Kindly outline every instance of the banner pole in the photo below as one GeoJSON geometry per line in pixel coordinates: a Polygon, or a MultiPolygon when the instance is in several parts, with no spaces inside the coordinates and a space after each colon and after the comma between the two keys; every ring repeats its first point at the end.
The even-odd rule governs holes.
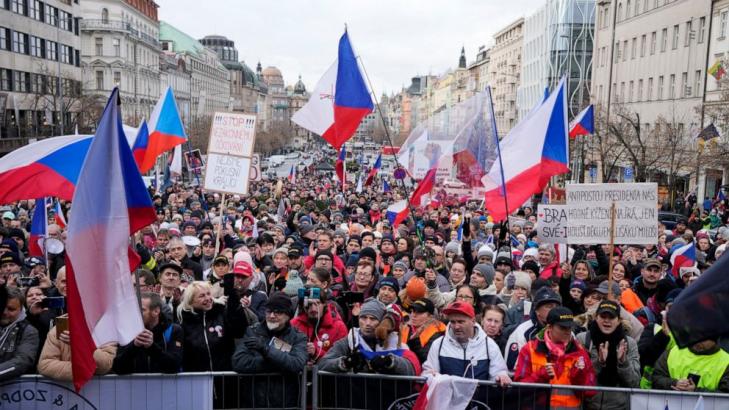
{"type": "Polygon", "coordinates": [[[613,282],[613,278],[612,273],[614,263],[613,258],[614,251],[616,214],[616,204],[613,200],[611,207],[611,216],[610,237],[609,250],[610,248],[609,257],[608,286],[608,294],[607,296],[608,300],[612,300],[613,296],[612,286],[613,282]]]}
{"type": "Polygon", "coordinates": [[[224,192],[221,197],[220,216],[220,221],[216,235],[215,248],[215,255],[217,258],[220,248],[220,240],[224,222],[223,218],[223,214],[225,207],[226,194],[224,192]]]}

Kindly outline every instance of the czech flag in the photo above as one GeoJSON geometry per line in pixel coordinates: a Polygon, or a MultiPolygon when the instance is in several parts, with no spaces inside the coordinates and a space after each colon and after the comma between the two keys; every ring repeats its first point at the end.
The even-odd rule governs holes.
{"type": "Polygon", "coordinates": [[[93,355],[98,346],[112,342],[124,345],[131,343],[144,327],[131,277],[133,256],[139,259],[129,248],[129,236],[155,221],[156,217],[152,203],[122,130],[119,90],[114,88],[104,110],[96,136],[90,146],[78,179],[73,199],[74,213],[69,225],[66,246],[66,262],[68,286],[68,307],[71,344],[73,382],[77,392],[93,376],[96,366],[93,355]]]}
{"type": "Polygon", "coordinates": [[[335,164],[335,170],[336,174],[341,182],[343,190],[346,182],[346,150],[344,146],[342,146],[335,164]]]}
{"type": "Polygon", "coordinates": [[[415,190],[411,195],[409,202],[411,206],[416,207],[425,206],[430,203],[423,203],[423,197],[431,192],[435,185],[437,166],[427,171],[426,175],[424,177],[420,182],[415,190]]]}
{"type": "Polygon", "coordinates": [[[381,154],[380,154],[372,167],[369,172],[365,182],[365,186],[367,186],[371,185],[375,177],[379,171],[381,167],[381,154]]]}
{"type": "Polygon", "coordinates": [[[670,259],[672,267],[672,273],[674,278],[678,278],[680,274],[680,268],[694,266],[697,260],[695,244],[692,242],[685,245],[675,245],[672,249],[670,259]]]}
{"type": "Polygon", "coordinates": [[[60,228],[65,229],[67,225],[61,206],[59,201],[55,201],[54,208],[54,218],[55,222],[60,228]]]}
{"type": "Polygon", "coordinates": [[[34,212],[32,217],[30,235],[28,246],[29,254],[31,256],[44,256],[44,250],[40,243],[46,237],[48,220],[47,213],[46,200],[45,196],[40,198],[36,199],[34,212]]]}
{"type": "Polygon", "coordinates": [[[485,205],[494,221],[501,221],[525,202],[534,194],[542,192],[552,176],[568,172],[568,141],[567,122],[566,83],[564,77],[547,100],[534,110],[511,130],[507,136],[499,142],[501,159],[494,164],[488,174],[481,181],[486,189],[485,205]],[[504,209],[504,196],[508,196],[509,210],[504,209]]]}
{"type": "Polygon", "coordinates": [[[581,135],[589,135],[594,133],[594,112],[593,105],[590,105],[587,107],[576,116],[570,125],[569,138],[575,138],[581,135]]]}
{"type": "Polygon", "coordinates": [[[386,217],[390,223],[393,228],[395,228],[406,219],[409,214],[409,209],[407,200],[401,200],[394,203],[387,208],[386,213],[386,217]]]}
{"type": "Polygon", "coordinates": [[[293,164],[292,163],[289,174],[287,177],[289,183],[294,184],[296,183],[296,170],[293,164]]]}
{"type": "Polygon", "coordinates": [[[186,142],[187,138],[178,110],[172,89],[169,85],[166,90],[156,105],[150,117],[149,124],[149,134],[145,141],[142,134],[138,135],[143,138],[137,144],[136,140],[134,150],[135,158],[141,158],[141,163],[138,159],[136,162],[141,173],[146,173],[154,167],[157,157],[164,152],[186,142]]]}
{"type": "Polygon", "coordinates": [[[366,85],[351,44],[346,30],[339,42],[338,59],[325,73],[317,84],[308,102],[292,116],[292,120],[301,127],[321,136],[337,150],[354,134],[362,119],[373,111],[374,105],[369,91],[366,85]]]}
{"type": "Polygon", "coordinates": [[[132,150],[133,156],[138,166],[143,163],[146,153],[146,148],[149,143],[149,135],[147,121],[143,119],[138,130],[132,150]]]}
{"type": "Polygon", "coordinates": [[[391,188],[387,181],[383,179],[383,192],[386,193],[391,192],[391,188]]]}

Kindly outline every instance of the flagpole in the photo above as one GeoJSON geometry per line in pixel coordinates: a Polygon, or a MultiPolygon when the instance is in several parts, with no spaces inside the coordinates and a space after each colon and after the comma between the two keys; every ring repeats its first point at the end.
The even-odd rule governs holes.
{"type": "MultiPolygon", "coordinates": [[[[506,185],[505,184],[505,178],[502,157],[500,147],[500,141],[498,137],[498,132],[493,107],[493,103],[490,86],[487,86],[485,90],[487,94],[489,105],[488,109],[490,115],[493,133],[497,149],[497,153],[499,162],[501,182],[501,191],[504,198],[505,216],[505,224],[507,239],[507,241],[509,248],[510,257],[512,257],[512,252],[509,219],[509,209],[506,185]]],[[[485,204],[485,197],[484,202],[485,204]]]]}

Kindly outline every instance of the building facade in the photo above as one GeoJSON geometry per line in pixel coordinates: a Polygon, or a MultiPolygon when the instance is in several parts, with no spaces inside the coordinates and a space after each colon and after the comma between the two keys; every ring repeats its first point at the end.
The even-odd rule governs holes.
{"type": "Polygon", "coordinates": [[[81,41],[79,29],[81,9],[78,0],[6,0],[0,2],[0,142],[0,153],[5,153],[25,143],[20,138],[35,138],[69,133],[75,128],[78,113],[83,105],[81,98],[81,41]],[[59,79],[63,87],[58,88],[59,79]]]}
{"type": "Polygon", "coordinates": [[[169,52],[163,51],[160,55],[159,59],[160,63],[160,89],[165,90],[170,86],[174,94],[181,118],[184,124],[190,124],[191,120],[191,74],[183,57],[169,52]]]}
{"type": "Polygon", "coordinates": [[[159,22],[157,14],[158,5],[152,0],[83,0],[82,5],[81,37],[82,41],[82,63],[84,87],[84,93],[98,95],[102,97],[108,96],[114,87],[119,87],[122,104],[122,115],[125,122],[136,125],[144,118],[148,118],[161,93],[160,84],[159,56],[161,50],[159,40],[159,22]]]}
{"type": "Polygon", "coordinates": [[[291,128],[290,123],[291,112],[289,98],[281,71],[277,67],[270,66],[260,70],[260,62],[259,65],[259,77],[267,86],[267,91],[263,109],[265,112],[261,126],[264,131],[282,131],[289,132],[291,128]]]}
{"type": "Polygon", "coordinates": [[[516,123],[518,118],[517,101],[517,91],[520,84],[521,74],[524,18],[520,18],[498,32],[494,36],[494,45],[491,49],[489,67],[489,77],[498,132],[500,136],[505,136],[516,123]]]}
{"type": "Polygon", "coordinates": [[[160,39],[162,50],[180,56],[184,61],[190,77],[191,111],[191,116],[194,122],[196,117],[207,117],[218,111],[230,111],[232,107],[231,101],[230,74],[228,70],[220,61],[216,52],[203,46],[200,42],[166,22],[162,21],[160,25],[160,39]]]}
{"type": "Polygon", "coordinates": [[[520,119],[542,101],[545,89],[554,89],[563,76],[567,77],[569,119],[573,117],[589,104],[590,84],[594,34],[595,2],[591,0],[548,0],[536,12],[525,18],[524,29],[521,81],[518,92],[517,103],[520,119]]]}
{"type": "MultiPolygon", "coordinates": [[[[308,102],[310,95],[307,91],[300,75],[297,82],[294,86],[287,87],[287,93],[289,97],[290,111],[291,116],[304,106],[308,102]]],[[[291,121],[290,122],[292,129],[292,142],[295,147],[300,149],[306,147],[311,141],[312,133],[302,127],[291,121]]]]}

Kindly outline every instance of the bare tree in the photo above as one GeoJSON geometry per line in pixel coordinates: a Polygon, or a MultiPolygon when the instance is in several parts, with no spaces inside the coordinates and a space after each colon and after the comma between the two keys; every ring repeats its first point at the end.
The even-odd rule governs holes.
{"type": "MultiPolygon", "coordinates": [[[[595,130],[594,134],[588,137],[584,137],[583,141],[579,149],[585,150],[580,154],[584,158],[582,166],[584,167],[587,162],[600,164],[601,181],[609,181],[612,175],[619,169],[620,165],[627,162],[626,150],[609,130],[605,113],[597,106],[595,120],[595,130]]],[[[581,182],[584,173],[581,173],[580,180],[581,182]]]]}
{"type": "Polygon", "coordinates": [[[293,135],[293,129],[291,125],[283,122],[278,121],[276,122],[272,122],[271,125],[267,131],[258,130],[256,134],[256,140],[254,150],[267,155],[286,146],[286,145],[290,143],[293,135]]]}

